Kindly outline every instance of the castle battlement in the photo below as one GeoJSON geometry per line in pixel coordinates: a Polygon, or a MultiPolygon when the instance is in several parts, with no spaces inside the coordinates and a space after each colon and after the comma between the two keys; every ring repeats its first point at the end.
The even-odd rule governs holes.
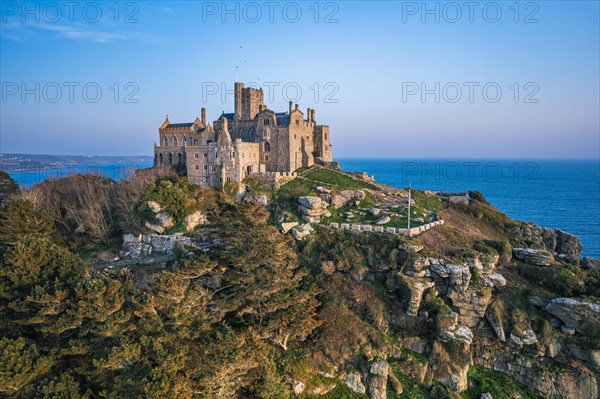
{"type": "Polygon", "coordinates": [[[234,86],[234,112],[221,114],[211,125],[206,123],[206,109],[202,108],[201,117],[190,123],[171,123],[167,117],[159,129],[159,142],[154,148],[154,165],[171,165],[185,169],[190,182],[204,186],[220,188],[227,182],[240,182],[247,176],[260,174],[277,179],[296,178],[295,170],[318,163],[322,164],[332,161],[332,149],[329,137],[329,125],[317,125],[314,109],[308,108],[305,115],[299,108],[298,104],[289,103],[289,109],[285,112],[275,112],[268,109],[264,102],[263,90],[250,87],[245,88],[243,83],[236,82],[234,86]]]}

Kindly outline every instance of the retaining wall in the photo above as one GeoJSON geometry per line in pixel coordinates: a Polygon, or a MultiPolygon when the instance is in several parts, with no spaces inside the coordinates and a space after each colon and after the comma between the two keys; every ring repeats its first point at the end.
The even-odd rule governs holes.
{"type": "Polygon", "coordinates": [[[403,235],[411,237],[418,235],[433,228],[433,227],[444,224],[444,220],[439,220],[437,221],[431,222],[421,226],[415,227],[409,229],[405,228],[400,228],[379,226],[359,224],[339,223],[332,223],[328,226],[331,228],[344,230],[348,230],[356,232],[373,232],[395,234],[403,235]]]}

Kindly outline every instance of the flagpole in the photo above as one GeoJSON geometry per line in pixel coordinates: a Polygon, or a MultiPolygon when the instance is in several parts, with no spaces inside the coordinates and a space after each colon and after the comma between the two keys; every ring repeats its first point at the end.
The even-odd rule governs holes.
{"type": "Polygon", "coordinates": [[[408,228],[410,230],[411,211],[410,209],[411,199],[411,184],[409,181],[408,190],[408,228]]]}

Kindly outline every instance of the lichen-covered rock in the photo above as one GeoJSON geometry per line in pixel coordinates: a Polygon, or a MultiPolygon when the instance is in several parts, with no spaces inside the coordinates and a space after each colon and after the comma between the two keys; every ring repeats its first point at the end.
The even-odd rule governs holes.
{"type": "Polygon", "coordinates": [[[301,196],[299,197],[298,198],[298,202],[303,206],[308,209],[321,209],[322,200],[320,197],[314,196],[301,196]]]}
{"type": "Polygon", "coordinates": [[[528,264],[542,266],[546,266],[551,265],[554,261],[554,257],[552,253],[546,250],[527,248],[513,248],[513,254],[515,258],[523,262],[528,264]]]}
{"type": "Polygon", "coordinates": [[[385,360],[379,359],[372,363],[370,369],[371,376],[369,384],[369,392],[372,399],[387,399],[387,384],[389,369],[389,365],[385,360]]]}
{"type": "Polygon", "coordinates": [[[435,341],[429,360],[430,366],[430,370],[434,379],[444,385],[456,392],[462,392],[467,389],[468,383],[467,375],[472,361],[470,349],[470,345],[456,340],[448,342],[435,341]]]}
{"type": "Polygon", "coordinates": [[[205,215],[200,211],[198,211],[184,217],[183,222],[184,227],[185,225],[186,231],[193,231],[196,226],[207,223],[207,219],[205,215]]]}
{"type": "Polygon", "coordinates": [[[552,367],[551,359],[537,358],[517,353],[494,353],[484,354],[478,358],[484,361],[487,366],[503,373],[548,399],[598,399],[597,379],[593,372],[579,365],[574,365],[570,367],[552,367]]]}
{"type": "Polygon", "coordinates": [[[269,200],[267,196],[263,194],[251,193],[246,193],[243,198],[244,203],[245,202],[249,202],[258,204],[263,206],[267,206],[269,202],[269,200]]]}
{"type": "Polygon", "coordinates": [[[468,286],[471,278],[471,274],[468,265],[458,265],[445,263],[443,260],[430,258],[430,270],[441,278],[446,280],[448,294],[452,292],[464,292],[468,286]]]}
{"type": "Polygon", "coordinates": [[[400,250],[412,253],[417,253],[419,252],[424,248],[423,245],[419,244],[415,242],[401,242],[398,247],[400,250]]]}
{"type": "Polygon", "coordinates": [[[579,260],[583,247],[578,237],[560,230],[546,228],[530,223],[523,223],[518,232],[524,239],[545,248],[551,252],[556,253],[570,263],[579,264],[579,260]]]}
{"type": "MultiPolygon", "coordinates": [[[[542,308],[549,313],[563,321],[567,326],[575,329],[582,334],[590,334],[597,333],[600,322],[600,304],[589,301],[570,298],[556,298],[547,302],[542,308]]],[[[540,302],[531,301],[535,304],[539,306],[540,302]]]]}
{"type": "Polygon", "coordinates": [[[401,288],[402,293],[408,294],[408,302],[406,310],[406,313],[411,316],[417,316],[423,294],[426,289],[434,286],[433,282],[426,279],[400,274],[398,276],[398,283],[401,288]]]}
{"type": "Polygon", "coordinates": [[[356,393],[361,394],[366,394],[366,388],[362,380],[362,377],[360,373],[356,371],[354,371],[345,375],[342,379],[351,390],[356,393]]]}
{"type": "Polygon", "coordinates": [[[459,316],[459,322],[462,324],[472,328],[476,326],[479,321],[485,316],[485,312],[492,296],[491,288],[486,287],[484,288],[476,289],[469,287],[466,291],[462,292],[458,291],[452,291],[447,295],[452,301],[452,307],[456,309],[459,316]]]}

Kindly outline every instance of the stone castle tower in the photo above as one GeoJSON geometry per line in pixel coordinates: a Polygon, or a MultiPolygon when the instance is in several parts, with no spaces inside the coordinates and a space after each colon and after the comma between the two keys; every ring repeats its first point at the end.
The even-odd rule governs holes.
{"type": "Polygon", "coordinates": [[[258,174],[289,176],[298,168],[311,166],[316,163],[321,164],[328,164],[332,162],[332,150],[329,138],[329,126],[316,124],[315,109],[307,109],[306,115],[290,102],[288,111],[277,113],[266,108],[262,89],[244,88],[243,83],[236,82],[234,88],[234,113],[224,113],[211,125],[207,123],[205,107],[201,111],[201,118],[189,123],[171,123],[168,117],[159,129],[159,144],[154,147],[154,165],[172,165],[185,169],[190,182],[204,186],[220,188],[228,181],[240,182],[247,176],[258,174]]]}

